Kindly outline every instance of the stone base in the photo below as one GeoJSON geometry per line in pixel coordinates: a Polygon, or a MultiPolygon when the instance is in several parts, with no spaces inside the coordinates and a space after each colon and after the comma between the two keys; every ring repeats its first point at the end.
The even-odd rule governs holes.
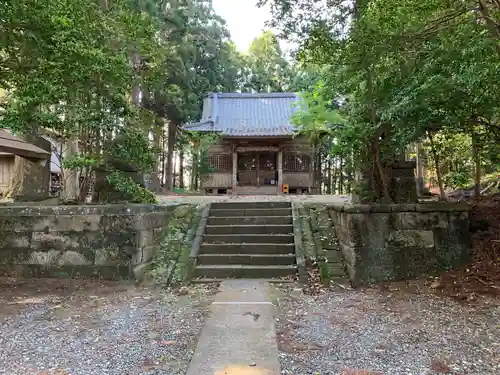
{"type": "Polygon", "coordinates": [[[438,273],[461,265],[470,259],[469,221],[468,206],[459,204],[437,203],[424,204],[374,205],[342,205],[330,207],[330,213],[334,223],[340,247],[346,262],[351,282],[355,286],[380,282],[408,279],[422,275],[438,273]]]}
{"type": "Polygon", "coordinates": [[[172,215],[184,207],[179,205],[163,206],[125,204],[119,205],[85,206],[11,206],[0,207],[0,275],[9,276],[40,277],[58,277],[65,278],[72,277],[114,279],[139,279],[143,277],[146,266],[151,260],[163,237],[163,231],[167,226],[172,215]]]}

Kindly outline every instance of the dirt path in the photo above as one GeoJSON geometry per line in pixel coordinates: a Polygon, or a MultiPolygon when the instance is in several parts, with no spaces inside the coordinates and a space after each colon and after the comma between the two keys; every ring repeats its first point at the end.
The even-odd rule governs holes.
{"type": "Polygon", "coordinates": [[[280,312],[277,322],[278,342],[282,374],[297,375],[428,375],[448,374],[455,375],[491,375],[500,374],[500,300],[483,299],[474,305],[464,305],[445,297],[438,296],[419,282],[406,283],[397,283],[371,289],[351,291],[343,289],[324,291],[314,296],[305,296],[292,288],[282,289],[279,300],[280,312]]]}
{"type": "Polygon", "coordinates": [[[209,303],[211,290],[199,288],[191,290],[187,295],[179,296],[158,290],[114,283],[62,280],[22,280],[0,279],[0,374],[17,375],[94,375],[184,374],[193,353],[199,332],[204,322],[204,314],[209,303]]]}

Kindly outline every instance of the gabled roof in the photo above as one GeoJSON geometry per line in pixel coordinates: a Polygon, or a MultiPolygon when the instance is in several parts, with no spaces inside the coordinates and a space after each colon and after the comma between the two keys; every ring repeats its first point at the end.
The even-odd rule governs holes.
{"type": "Polygon", "coordinates": [[[8,132],[4,130],[0,130],[0,151],[4,153],[8,153],[28,158],[35,159],[48,159],[51,157],[51,153],[42,149],[8,133],[8,132]]]}
{"type": "Polygon", "coordinates": [[[187,130],[205,132],[217,132],[227,136],[241,137],[262,136],[293,136],[295,128],[291,123],[292,116],[296,110],[295,105],[299,100],[299,96],[295,93],[210,93],[205,97],[202,118],[199,122],[184,125],[183,129],[187,130]]]}

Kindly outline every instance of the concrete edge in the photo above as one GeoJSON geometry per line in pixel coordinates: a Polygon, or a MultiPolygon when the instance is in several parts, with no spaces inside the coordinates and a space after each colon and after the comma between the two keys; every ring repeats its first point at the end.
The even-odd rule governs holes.
{"type": "Polygon", "coordinates": [[[152,213],[163,213],[174,207],[187,204],[180,202],[170,202],[166,204],[143,204],[123,203],[96,205],[56,205],[52,206],[44,205],[33,205],[27,204],[23,205],[20,201],[10,204],[0,205],[0,216],[34,216],[67,215],[71,216],[86,215],[112,215],[127,216],[152,213]]]}
{"type": "Polygon", "coordinates": [[[194,238],[189,256],[185,279],[185,283],[190,283],[193,276],[194,268],[196,265],[196,261],[199,251],[207,222],[212,202],[209,202],[203,209],[201,213],[199,222],[194,238]]]}
{"type": "Polygon", "coordinates": [[[469,211],[471,207],[467,203],[439,202],[430,202],[428,203],[411,203],[389,204],[364,204],[342,203],[334,203],[325,205],[327,208],[338,212],[355,213],[379,213],[402,212],[462,212],[469,211]]]}
{"type": "Polygon", "coordinates": [[[295,202],[291,202],[292,208],[292,218],[294,238],[295,248],[295,252],[297,264],[298,278],[300,283],[306,284],[308,281],[305,258],[303,248],[302,239],[298,214],[298,210],[295,202]]]}

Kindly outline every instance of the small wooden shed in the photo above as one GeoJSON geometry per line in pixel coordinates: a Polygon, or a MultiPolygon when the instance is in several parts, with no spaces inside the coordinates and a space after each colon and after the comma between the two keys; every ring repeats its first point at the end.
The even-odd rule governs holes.
{"type": "Polygon", "coordinates": [[[210,132],[219,134],[218,142],[208,147],[209,161],[212,172],[202,177],[201,188],[205,194],[262,195],[279,194],[283,192],[283,187],[287,185],[291,194],[317,193],[317,184],[313,167],[313,149],[305,137],[296,135],[291,119],[296,108],[295,104],[300,100],[296,93],[209,93],[204,100],[202,119],[198,123],[188,124],[183,127],[187,131],[210,132]]]}
{"type": "Polygon", "coordinates": [[[14,166],[16,156],[24,158],[34,162],[39,161],[44,162],[51,158],[51,153],[20,138],[13,136],[7,130],[0,129],[0,194],[8,188],[14,166]]]}

